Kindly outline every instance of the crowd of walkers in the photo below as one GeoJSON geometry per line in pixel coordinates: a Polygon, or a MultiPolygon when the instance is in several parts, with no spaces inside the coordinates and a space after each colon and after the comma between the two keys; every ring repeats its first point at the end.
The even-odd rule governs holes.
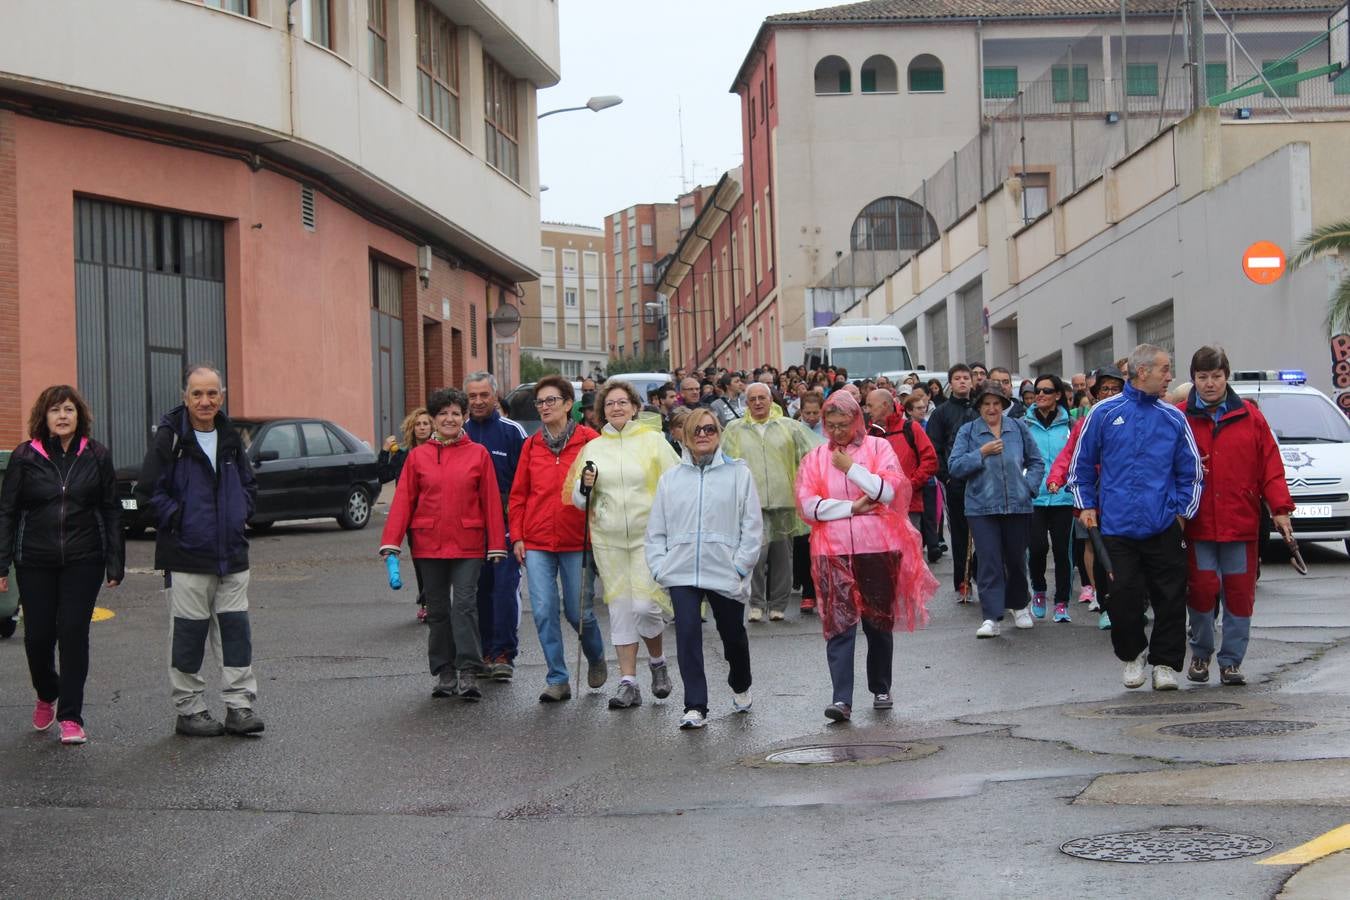
{"type": "MultiPolygon", "coordinates": [[[[852,718],[856,631],[866,639],[865,677],[874,709],[892,708],[893,635],[923,627],[939,585],[929,566],[950,552],[954,599],[979,605],[978,639],[999,638],[1006,618],[1020,631],[1045,618],[1070,623],[1073,574],[1124,668],[1124,684],[1170,690],[1180,675],[1208,683],[1220,615],[1219,678],[1238,686],[1250,628],[1263,504],[1286,539],[1293,509],[1274,435],[1257,406],[1232,391],[1230,363],[1220,347],[1202,347],[1191,357],[1191,384],[1169,394],[1173,363],[1165,350],[1145,344],[1112,365],[1067,379],[1046,373],[1016,386],[1008,369],[956,364],[940,379],[850,379],[844,369],[675,372],[645,401],[621,378],[581,386],[553,374],[532,385],[541,428],[531,436],[502,414],[495,378],[474,372],[461,389],[438,389],[383,445],[380,477],[397,483],[378,551],[412,558],[434,696],[481,701],[480,679],[511,681],[519,648],[521,567],[546,672],[540,702],[565,702],[574,694],[562,621],[576,634],[589,689],[602,689],[611,676],[595,600],[604,602],[619,675],[608,707],[620,711],[642,705],[638,655],[645,646],[650,693],[660,700],[674,691],[663,635],[673,619],[686,729],[702,728],[710,716],[701,627],[711,613],[727,665],[733,713],[752,709],[748,624],[781,622],[797,589],[801,614],[819,616],[832,690],[825,717],[838,723],[852,718]]],[[[225,388],[217,370],[197,365],[187,373],[183,402],[161,420],[136,491],[157,522],[156,567],[165,572],[171,619],[169,681],[180,735],[259,734],[248,612],[248,523],[257,491],[240,435],[221,410],[225,388]],[[221,661],[225,721],[210,717],[200,671],[208,644],[221,661]]],[[[0,573],[17,566],[38,730],[59,722],[63,743],[85,742],[81,703],[88,666],[89,623],[99,591],[124,577],[116,481],[108,451],[90,437],[91,411],[73,388],[57,385],[39,397],[0,490],[0,573]]]]}

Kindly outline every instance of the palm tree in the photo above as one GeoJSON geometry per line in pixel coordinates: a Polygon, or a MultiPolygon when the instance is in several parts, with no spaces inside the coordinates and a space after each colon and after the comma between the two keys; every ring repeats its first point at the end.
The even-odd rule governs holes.
{"type": "MultiPolygon", "coordinates": [[[[1300,241],[1296,252],[1289,260],[1288,269],[1292,271],[1308,263],[1316,257],[1326,253],[1342,254],[1350,251],[1350,220],[1328,224],[1313,230],[1300,241]]],[[[1350,330],[1350,276],[1342,279],[1329,303],[1327,319],[1328,332],[1333,335],[1350,330]]]]}

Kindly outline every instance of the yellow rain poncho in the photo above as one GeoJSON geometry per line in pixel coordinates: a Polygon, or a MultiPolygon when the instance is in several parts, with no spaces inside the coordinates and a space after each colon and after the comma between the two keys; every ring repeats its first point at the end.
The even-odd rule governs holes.
{"type": "Polygon", "coordinates": [[[757,424],[748,416],[733,422],[725,428],[721,448],[730,456],[744,460],[751,469],[763,511],[764,541],[769,542],[807,534],[810,528],[799,518],[796,507],[795,481],[800,460],[811,450],[823,443],[823,439],[801,422],[783,416],[775,404],[765,421],[757,424]]]}
{"type": "Polygon", "coordinates": [[[679,463],[679,459],[659,428],[654,428],[641,421],[630,421],[620,433],[607,423],[599,436],[586,444],[576,458],[564,482],[562,502],[572,503],[586,461],[593,462],[597,470],[597,480],[590,496],[590,538],[596,564],[603,583],[605,603],[618,598],[647,599],[659,605],[668,614],[674,614],[669,596],[653,579],[645,559],[644,545],[646,529],[658,482],[662,474],[679,463]]]}

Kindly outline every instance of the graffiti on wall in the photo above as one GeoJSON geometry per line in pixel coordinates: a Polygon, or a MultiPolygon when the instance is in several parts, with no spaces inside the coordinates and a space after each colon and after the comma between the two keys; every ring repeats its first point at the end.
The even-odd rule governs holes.
{"type": "Polygon", "coordinates": [[[1332,385],[1336,403],[1350,417],[1350,334],[1342,333],[1331,338],[1330,345],[1332,368],[1332,385]]]}

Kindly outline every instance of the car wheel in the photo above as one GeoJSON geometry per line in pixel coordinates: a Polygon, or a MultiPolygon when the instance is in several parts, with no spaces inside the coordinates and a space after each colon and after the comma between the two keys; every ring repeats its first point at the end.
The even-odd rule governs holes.
{"type": "Polygon", "coordinates": [[[263,521],[261,522],[252,522],[248,523],[249,530],[260,534],[269,532],[273,527],[275,523],[270,521],[263,521]]]}
{"type": "Polygon", "coordinates": [[[17,628],[17,619],[10,617],[0,619],[0,639],[6,639],[11,637],[15,632],[17,628]]]}
{"type": "Polygon", "coordinates": [[[342,511],[337,518],[339,524],[343,529],[355,530],[364,528],[370,519],[371,511],[370,497],[364,488],[358,486],[352,488],[347,497],[342,511]]]}

